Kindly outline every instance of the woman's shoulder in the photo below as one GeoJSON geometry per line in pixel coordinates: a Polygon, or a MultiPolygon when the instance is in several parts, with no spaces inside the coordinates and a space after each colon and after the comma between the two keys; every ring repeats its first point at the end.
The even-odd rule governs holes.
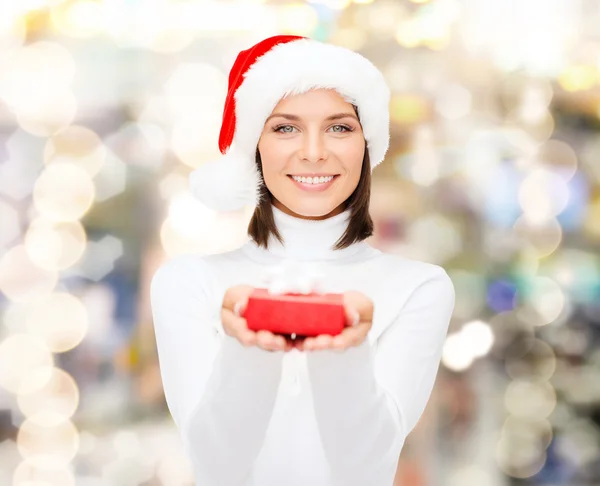
{"type": "Polygon", "coordinates": [[[372,260],[373,264],[382,268],[386,274],[395,275],[399,275],[415,277],[421,277],[426,279],[434,277],[447,276],[446,270],[440,265],[429,262],[413,259],[399,254],[387,252],[380,250],[375,250],[374,257],[372,260]]]}
{"type": "Polygon", "coordinates": [[[155,272],[152,278],[152,284],[157,285],[163,283],[170,286],[176,282],[179,284],[186,282],[201,284],[207,284],[213,281],[214,277],[218,272],[220,266],[234,262],[240,257],[240,248],[233,250],[217,254],[205,255],[191,253],[178,255],[170,258],[161,263],[155,272]]]}

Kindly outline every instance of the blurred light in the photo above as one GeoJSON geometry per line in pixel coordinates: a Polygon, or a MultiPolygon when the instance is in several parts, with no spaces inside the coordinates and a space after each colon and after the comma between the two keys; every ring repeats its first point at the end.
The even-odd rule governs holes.
{"type": "Polygon", "coordinates": [[[463,371],[470,367],[475,359],[475,356],[470,348],[469,343],[465,342],[462,335],[459,333],[449,334],[443,346],[442,360],[443,364],[449,369],[453,371],[463,371]]]}
{"type": "Polygon", "coordinates": [[[31,194],[33,184],[37,174],[33,174],[28,167],[24,167],[20,161],[10,159],[0,165],[0,194],[10,197],[11,199],[19,201],[24,199],[31,194]]]}
{"type": "Polygon", "coordinates": [[[4,57],[8,57],[16,49],[20,48],[25,42],[27,31],[25,20],[23,17],[14,17],[5,13],[0,11],[0,61],[4,57]]]}
{"type": "Polygon", "coordinates": [[[142,449],[139,437],[134,431],[122,430],[117,432],[113,440],[114,449],[120,457],[136,457],[142,453],[142,449]]]}
{"type": "Polygon", "coordinates": [[[54,288],[58,281],[58,276],[57,272],[42,269],[36,266],[30,259],[24,246],[18,245],[5,253],[0,259],[0,289],[6,296],[9,299],[16,302],[32,302],[40,299],[49,294],[54,288]]]}
{"type": "Polygon", "coordinates": [[[15,240],[20,234],[20,225],[18,212],[0,199],[0,253],[4,253],[5,247],[15,240]]]}
{"type": "Polygon", "coordinates": [[[52,294],[45,299],[36,303],[36,307],[31,310],[27,320],[27,328],[30,334],[36,335],[43,339],[53,353],[60,353],[68,351],[81,343],[85,336],[88,328],[88,316],[86,308],[79,299],[70,294],[59,292],[52,294]]]}
{"type": "Polygon", "coordinates": [[[596,239],[600,240],[600,195],[594,198],[589,205],[587,209],[587,213],[584,224],[584,229],[587,234],[596,239]]]}
{"type": "Polygon", "coordinates": [[[82,169],[70,163],[55,163],[46,167],[35,184],[33,194],[33,200],[36,208],[42,215],[51,220],[59,222],[64,221],[74,221],[82,217],[90,208],[94,200],[95,192],[94,185],[89,175],[82,169]]]}
{"type": "Polygon", "coordinates": [[[540,147],[538,156],[542,164],[556,170],[551,171],[567,180],[571,179],[576,172],[578,167],[578,158],[573,148],[568,143],[554,139],[550,139],[540,147]]]}
{"type": "Polygon", "coordinates": [[[103,202],[111,198],[124,192],[126,186],[127,168],[124,162],[112,152],[108,151],[105,161],[100,170],[94,179],[95,193],[94,197],[96,202],[103,202]]]}
{"type": "Polygon", "coordinates": [[[319,26],[319,17],[315,9],[308,5],[300,3],[282,6],[277,11],[277,31],[283,33],[291,33],[294,35],[303,35],[308,36],[319,26]]]}
{"type": "Polygon", "coordinates": [[[75,60],[67,49],[58,43],[47,41],[40,41],[19,49],[11,58],[0,86],[0,92],[9,106],[15,113],[19,125],[26,131],[39,136],[47,136],[65,127],[73,121],[77,108],[75,97],[69,90],[75,74],[75,60]]]}
{"type": "Polygon", "coordinates": [[[38,425],[49,427],[58,425],[73,416],[79,404],[79,390],[73,378],[60,368],[51,368],[49,372],[45,369],[29,374],[25,380],[25,386],[31,392],[18,394],[18,407],[24,415],[38,425]]]}
{"type": "Polygon", "coordinates": [[[421,37],[419,33],[417,24],[411,19],[400,22],[398,27],[395,33],[395,38],[399,45],[406,48],[413,48],[418,46],[421,42],[421,37]]]}
{"type": "Polygon", "coordinates": [[[14,470],[12,486],[75,486],[75,478],[73,473],[69,467],[54,463],[50,460],[42,458],[33,458],[22,461],[14,470]]]}
{"type": "Polygon", "coordinates": [[[439,214],[432,213],[422,217],[417,218],[410,226],[407,231],[406,238],[407,251],[416,259],[433,263],[442,263],[457,255],[461,251],[463,243],[460,231],[456,226],[454,222],[439,214]]]}
{"type": "Polygon", "coordinates": [[[47,142],[44,149],[44,160],[46,164],[57,162],[69,162],[83,169],[88,173],[90,177],[94,177],[101,168],[106,156],[106,150],[99,136],[87,127],[72,125],[53,135],[47,142]]]}
{"type": "Polygon", "coordinates": [[[415,124],[423,121],[429,117],[430,109],[428,102],[423,98],[419,96],[407,94],[402,95],[396,95],[392,97],[390,108],[391,108],[390,116],[393,122],[406,125],[415,124]]]}
{"type": "Polygon", "coordinates": [[[192,2],[183,2],[166,5],[166,10],[156,17],[158,22],[144,26],[147,27],[143,41],[144,46],[156,52],[166,54],[175,53],[184,49],[190,45],[195,39],[194,24],[194,16],[198,14],[199,5],[192,2]]]}
{"type": "Polygon", "coordinates": [[[558,82],[564,90],[571,92],[582,91],[590,89],[595,85],[598,80],[598,71],[594,66],[582,65],[574,65],[566,68],[558,77],[558,82]]]}
{"type": "Polygon", "coordinates": [[[15,109],[18,124],[26,131],[34,135],[41,136],[48,136],[68,126],[75,118],[77,107],[76,100],[73,94],[65,89],[57,90],[50,96],[43,94],[39,94],[30,93],[30,98],[25,102],[21,102],[15,109]]]}
{"type": "Polygon", "coordinates": [[[164,129],[157,124],[149,123],[141,123],[127,122],[121,126],[118,130],[105,138],[106,145],[111,148],[131,165],[137,165],[146,169],[156,169],[164,162],[165,154],[167,147],[167,138],[164,129]]]}
{"type": "Polygon", "coordinates": [[[518,296],[517,289],[513,282],[506,280],[494,280],[489,285],[487,289],[487,303],[490,308],[496,312],[502,312],[514,309],[518,300],[518,296]]]}
{"type": "Polygon", "coordinates": [[[570,249],[563,249],[548,265],[548,275],[554,279],[559,285],[567,290],[571,299],[579,303],[592,303],[597,301],[597,290],[600,283],[600,257],[597,253],[568,248],[570,249]]]}
{"type": "Polygon", "coordinates": [[[100,444],[101,440],[92,433],[83,429],[80,434],[80,439],[79,443],[78,456],[92,454],[97,448],[100,444]]]}
{"type": "Polygon", "coordinates": [[[553,172],[545,169],[533,169],[521,184],[519,190],[519,202],[528,220],[532,222],[541,223],[546,221],[559,214],[567,205],[569,198],[569,190],[564,180],[553,172]]]}
{"type": "Polygon", "coordinates": [[[472,354],[477,358],[485,356],[488,354],[494,344],[495,338],[492,330],[488,324],[478,320],[477,320],[466,323],[461,330],[462,338],[469,346],[472,351],[472,354]]]}
{"type": "Polygon", "coordinates": [[[111,485],[113,484],[134,485],[138,485],[146,483],[152,479],[154,474],[154,465],[149,462],[143,454],[136,457],[119,458],[111,462],[102,468],[102,472],[103,484],[111,485]]]}
{"type": "Polygon", "coordinates": [[[29,257],[34,264],[46,270],[63,270],[75,264],[81,257],[85,250],[87,238],[83,227],[79,221],[58,223],[41,218],[36,218],[30,225],[24,239],[25,248],[29,257]]]}
{"type": "Polygon", "coordinates": [[[550,382],[532,382],[520,380],[515,380],[508,385],[505,396],[505,404],[507,411],[517,417],[528,419],[537,419],[549,417],[556,405],[556,393],[550,382]]]}
{"type": "Polygon", "coordinates": [[[478,486],[491,484],[492,480],[490,473],[482,467],[477,465],[470,465],[457,468],[453,470],[448,478],[447,486],[478,486]]]}
{"type": "Polygon", "coordinates": [[[324,6],[331,9],[336,10],[342,10],[348,7],[351,1],[352,0],[308,0],[312,3],[316,3],[324,6]]]}
{"type": "MultiPolygon", "coordinates": [[[[529,287],[524,296],[524,303],[533,310],[535,311],[535,319],[532,320],[535,325],[546,325],[558,319],[565,309],[567,302],[567,297],[559,285],[553,279],[546,277],[535,277],[529,281],[529,287]]],[[[527,314],[527,309],[519,309],[519,313],[523,313],[527,314]]]]}
{"type": "Polygon", "coordinates": [[[356,51],[360,51],[368,41],[368,36],[365,30],[355,27],[340,27],[333,32],[330,39],[330,43],[337,45],[356,51]]]}
{"type": "Polygon", "coordinates": [[[461,270],[451,269],[449,274],[456,289],[456,299],[453,315],[458,319],[469,319],[480,314],[485,304],[486,295],[485,290],[486,286],[484,277],[478,273],[461,270]]]}
{"type": "Polygon", "coordinates": [[[121,240],[111,235],[107,235],[97,242],[90,241],[86,249],[83,259],[75,266],[69,269],[69,273],[81,276],[96,282],[100,281],[113,271],[116,262],[123,254],[123,244],[121,240]]]}
{"type": "Polygon", "coordinates": [[[521,94],[520,103],[516,108],[518,114],[518,118],[527,124],[536,124],[544,122],[549,113],[549,105],[553,96],[552,86],[539,83],[534,84],[527,84],[523,89],[521,94]]]}
{"type": "Polygon", "coordinates": [[[54,27],[66,35],[79,38],[88,38],[102,31],[107,22],[106,11],[101,2],[89,0],[77,0],[51,10],[51,17],[54,27]]]}
{"type": "Polygon", "coordinates": [[[467,115],[470,112],[471,108],[472,97],[470,91],[465,87],[455,84],[451,84],[443,87],[437,92],[436,106],[436,110],[440,115],[449,120],[456,120],[467,115]]]}
{"type": "Polygon", "coordinates": [[[52,462],[57,465],[67,465],[75,456],[77,452],[79,439],[78,432],[74,425],[68,420],[52,426],[44,426],[39,424],[34,417],[30,417],[22,423],[17,436],[17,445],[21,454],[24,459],[43,459],[52,462]]]}
{"type": "Polygon", "coordinates": [[[161,239],[163,247],[169,256],[193,252],[204,254],[226,251],[236,248],[247,241],[247,227],[250,219],[248,212],[236,212],[217,214],[203,205],[188,193],[176,196],[172,201],[169,210],[169,216],[164,222],[161,228],[161,239]]]}
{"type": "Polygon", "coordinates": [[[171,142],[172,148],[175,154],[183,163],[192,168],[197,168],[204,162],[220,157],[220,152],[218,148],[218,141],[221,115],[216,111],[205,111],[195,115],[182,119],[174,124],[171,142]]]}
{"type": "Polygon", "coordinates": [[[20,106],[29,106],[33,109],[31,99],[39,100],[53,98],[58,92],[67,88],[73,81],[76,70],[75,60],[69,51],[62,45],[52,41],[40,41],[28,45],[16,51],[10,59],[7,70],[3,75],[0,86],[0,91],[10,107],[14,109],[20,106]]]}
{"type": "Polygon", "coordinates": [[[188,179],[185,175],[174,172],[172,172],[163,177],[159,184],[159,192],[162,199],[169,200],[188,191],[189,189],[189,183],[188,179]]]}
{"type": "Polygon", "coordinates": [[[441,170],[441,155],[435,145],[433,129],[429,126],[425,125],[420,127],[416,130],[413,145],[412,166],[410,170],[411,178],[420,185],[425,186],[430,186],[439,179],[441,170]]]}
{"type": "Polygon", "coordinates": [[[214,225],[217,218],[217,213],[208,208],[198,201],[188,192],[177,196],[170,202],[169,209],[169,219],[174,230],[184,237],[198,238],[206,234],[206,228],[214,225]]]}
{"type": "Polygon", "coordinates": [[[375,1],[373,0],[351,0],[354,2],[352,3],[366,5],[371,4],[375,1]]]}
{"type": "Polygon", "coordinates": [[[207,63],[192,63],[188,62],[179,65],[174,71],[165,85],[165,96],[171,116],[175,120],[199,114],[205,111],[215,112],[221,115],[225,98],[227,94],[227,76],[214,66],[207,63]]]}
{"type": "Polygon", "coordinates": [[[562,240],[563,234],[562,228],[556,219],[552,218],[544,221],[531,221],[527,215],[522,215],[515,223],[513,228],[515,235],[519,238],[520,244],[523,248],[528,245],[535,250],[538,258],[546,257],[556,251],[560,245],[562,240]]]}
{"type": "Polygon", "coordinates": [[[497,444],[495,455],[497,463],[501,471],[509,476],[524,479],[535,475],[541,470],[546,461],[546,450],[548,439],[548,428],[543,422],[533,418],[524,420],[511,417],[504,424],[501,437],[497,444]]]}
{"type": "Polygon", "coordinates": [[[450,334],[447,338],[443,348],[442,361],[446,367],[454,371],[462,371],[471,366],[475,359],[485,356],[490,352],[495,340],[494,334],[488,323],[477,320],[466,323],[457,333],[450,334]]]}
{"type": "Polygon", "coordinates": [[[600,448],[598,439],[600,438],[600,431],[597,425],[591,420],[583,417],[578,419],[570,421],[563,434],[557,442],[557,450],[561,456],[573,464],[575,468],[580,469],[594,463],[600,455],[600,448]]]}
{"type": "Polygon", "coordinates": [[[14,334],[0,342],[0,386],[13,393],[24,393],[32,390],[27,387],[33,384],[26,380],[33,373],[37,373],[34,385],[38,388],[43,382],[43,378],[49,380],[51,376],[49,372],[53,363],[53,357],[46,345],[39,338],[23,334],[14,334]]]}
{"type": "Polygon", "coordinates": [[[553,433],[552,426],[549,421],[545,419],[529,418],[525,419],[513,416],[508,416],[503,425],[501,431],[502,437],[511,441],[523,441],[523,442],[539,444],[541,447],[546,448],[551,444],[553,437],[553,433]]]}
{"type": "Polygon", "coordinates": [[[518,354],[512,353],[507,355],[505,359],[505,366],[507,374],[513,379],[521,379],[531,381],[545,381],[550,380],[554,373],[556,368],[556,357],[553,349],[545,342],[535,338],[528,347],[525,352],[518,354]]]}
{"type": "Polygon", "coordinates": [[[163,455],[159,458],[159,463],[157,467],[157,475],[162,484],[168,485],[171,484],[175,485],[180,484],[192,483],[194,482],[193,478],[194,474],[191,462],[182,454],[179,454],[174,452],[163,455]]]}

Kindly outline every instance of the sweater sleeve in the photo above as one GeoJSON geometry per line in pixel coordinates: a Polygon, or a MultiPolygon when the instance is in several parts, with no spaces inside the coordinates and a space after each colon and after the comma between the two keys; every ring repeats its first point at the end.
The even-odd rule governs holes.
{"type": "MultiPolygon", "coordinates": [[[[450,279],[442,268],[436,266],[437,272],[414,290],[397,316],[378,340],[376,351],[367,339],[360,345],[341,352],[330,350],[308,353],[307,362],[313,393],[314,406],[322,441],[329,461],[335,486],[351,486],[368,484],[391,485],[397,466],[398,458],[407,436],[413,429],[423,412],[430,396],[438,370],[444,343],[454,305],[454,288],[450,279]]],[[[375,307],[374,322],[379,313],[375,307]]]]}
{"type": "Polygon", "coordinates": [[[192,461],[200,485],[207,486],[236,486],[244,483],[261,448],[274,405],[281,376],[283,353],[264,351],[255,347],[245,347],[228,335],[221,338],[213,321],[220,318],[220,305],[215,305],[214,288],[208,277],[208,265],[197,257],[185,256],[173,259],[163,265],[153,276],[151,284],[151,302],[158,355],[166,402],[182,437],[183,444],[192,461]]]}

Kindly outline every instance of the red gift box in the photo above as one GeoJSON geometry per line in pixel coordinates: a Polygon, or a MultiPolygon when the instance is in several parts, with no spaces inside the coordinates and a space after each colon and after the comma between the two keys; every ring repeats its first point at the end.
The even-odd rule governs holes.
{"type": "Polygon", "coordinates": [[[287,293],[276,295],[269,293],[267,289],[256,288],[250,296],[244,314],[249,329],[254,331],[265,330],[279,334],[295,334],[299,336],[314,336],[322,334],[336,335],[342,332],[345,326],[346,320],[342,294],[328,293],[323,294],[313,293],[309,294],[287,293]]]}

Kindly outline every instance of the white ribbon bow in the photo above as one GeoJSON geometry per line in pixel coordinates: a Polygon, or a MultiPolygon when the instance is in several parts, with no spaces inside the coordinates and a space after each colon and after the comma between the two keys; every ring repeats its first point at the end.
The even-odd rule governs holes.
{"type": "Polygon", "coordinates": [[[277,295],[287,293],[309,294],[312,292],[321,293],[325,293],[322,286],[325,275],[315,263],[298,262],[291,260],[285,260],[280,264],[272,267],[267,270],[266,280],[265,284],[269,293],[277,295]]]}

